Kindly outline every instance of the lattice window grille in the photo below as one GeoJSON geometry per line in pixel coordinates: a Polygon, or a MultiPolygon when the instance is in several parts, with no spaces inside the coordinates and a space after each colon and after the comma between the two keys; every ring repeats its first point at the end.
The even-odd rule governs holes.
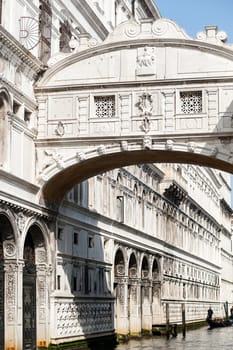
{"type": "Polygon", "coordinates": [[[194,114],[201,113],[202,111],[202,92],[200,91],[196,91],[192,92],[181,92],[180,94],[181,112],[185,114],[194,114]]]}
{"type": "Polygon", "coordinates": [[[96,96],[94,97],[95,109],[95,116],[98,118],[111,118],[115,117],[115,96],[113,95],[109,95],[111,96],[96,96]]]}

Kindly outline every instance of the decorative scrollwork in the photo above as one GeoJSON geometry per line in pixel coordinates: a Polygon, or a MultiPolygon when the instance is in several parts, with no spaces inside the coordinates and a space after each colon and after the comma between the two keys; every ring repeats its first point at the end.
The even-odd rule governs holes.
{"type": "Polygon", "coordinates": [[[139,25],[135,23],[131,23],[130,25],[129,23],[125,29],[125,33],[128,37],[133,38],[139,35],[140,31],[140,29],[139,25]]]}
{"type": "Polygon", "coordinates": [[[168,28],[168,24],[162,20],[158,20],[156,21],[155,21],[152,27],[152,32],[157,36],[161,36],[165,34],[167,32],[168,28]]]}

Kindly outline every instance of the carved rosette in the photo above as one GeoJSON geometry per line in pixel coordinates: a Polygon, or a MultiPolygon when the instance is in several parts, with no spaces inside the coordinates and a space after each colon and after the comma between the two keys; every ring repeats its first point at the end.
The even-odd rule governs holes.
{"type": "Polygon", "coordinates": [[[15,244],[13,242],[5,241],[7,242],[3,242],[3,246],[4,254],[5,257],[11,257],[15,256],[16,250],[15,244]]]}
{"type": "Polygon", "coordinates": [[[128,36],[130,38],[134,38],[140,34],[140,28],[138,24],[136,23],[131,23],[126,25],[128,26],[125,28],[125,32],[126,36],[128,36]]]}
{"type": "Polygon", "coordinates": [[[152,32],[157,36],[163,36],[168,30],[168,23],[163,20],[158,20],[154,22],[152,26],[152,32]]]}

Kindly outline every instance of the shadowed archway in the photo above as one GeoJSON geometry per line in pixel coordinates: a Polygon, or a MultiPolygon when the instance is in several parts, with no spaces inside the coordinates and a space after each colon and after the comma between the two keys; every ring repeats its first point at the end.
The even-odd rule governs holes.
{"type": "Polygon", "coordinates": [[[224,171],[233,173],[233,165],[221,160],[200,154],[195,154],[186,152],[143,150],[132,151],[113,153],[91,158],[74,164],[66,168],[61,170],[47,181],[42,188],[40,195],[42,201],[44,201],[47,205],[60,203],[64,196],[76,183],[84,181],[88,178],[115,168],[136,164],[151,163],[183,163],[206,166],[219,169],[224,171]]]}

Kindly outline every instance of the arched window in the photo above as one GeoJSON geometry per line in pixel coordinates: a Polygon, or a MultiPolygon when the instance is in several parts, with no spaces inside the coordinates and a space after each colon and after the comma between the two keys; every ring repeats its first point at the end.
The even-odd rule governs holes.
{"type": "Polygon", "coordinates": [[[156,259],[154,259],[152,269],[152,280],[154,281],[158,279],[159,275],[159,269],[158,264],[156,259]]]}
{"type": "Polygon", "coordinates": [[[137,265],[136,258],[134,253],[132,253],[130,257],[129,264],[129,278],[136,278],[137,276],[137,265]]]}
{"type": "Polygon", "coordinates": [[[114,269],[114,273],[117,278],[117,276],[121,276],[125,275],[125,267],[123,254],[121,250],[119,249],[118,249],[115,256],[114,269]]]}
{"type": "Polygon", "coordinates": [[[141,272],[141,278],[143,279],[147,279],[149,276],[149,270],[148,259],[144,256],[143,258],[141,272]]]}

